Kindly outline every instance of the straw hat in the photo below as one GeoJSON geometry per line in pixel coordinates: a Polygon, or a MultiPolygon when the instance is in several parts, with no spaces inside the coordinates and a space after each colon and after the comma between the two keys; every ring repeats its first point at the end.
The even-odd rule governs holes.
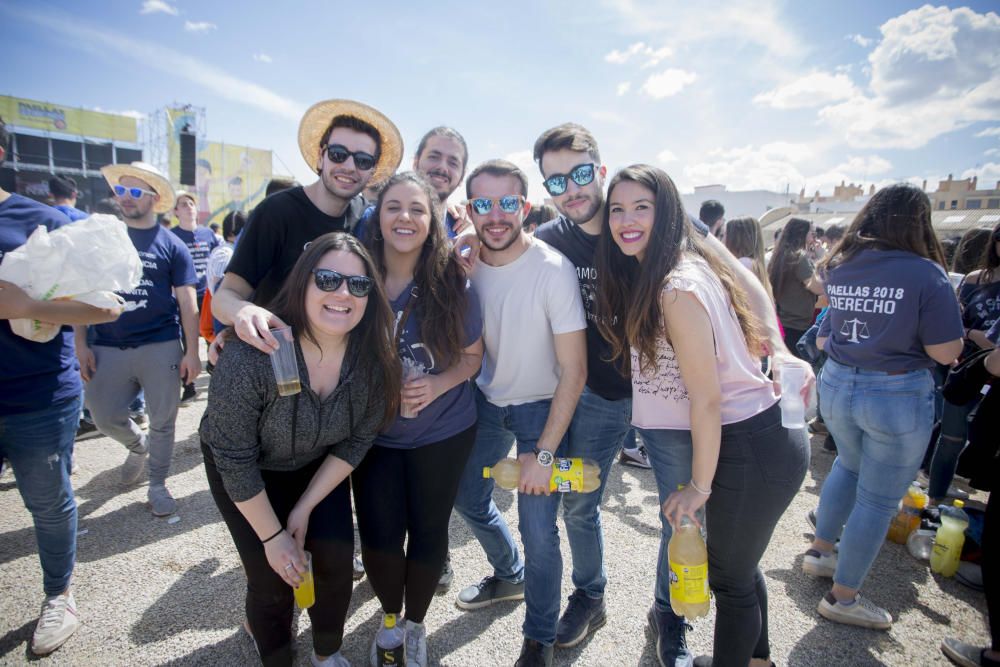
{"type": "Polygon", "coordinates": [[[120,179],[125,176],[131,176],[141,180],[148,184],[151,189],[159,195],[160,199],[154,206],[154,213],[164,213],[169,211],[174,207],[175,197],[174,188],[166,177],[154,166],[141,161],[136,161],[129,164],[113,164],[102,167],[101,172],[107,182],[112,188],[120,183],[120,179]]]}
{"type": "Polygon", "coordinates": [[[403,151],[403,140],[397,128],[384,114],[369,106],[355,101],[339,99],[333,99],[316,103],[306,111],[300,123],[298,137],[299,148],[304,159],[313,171],[317,171],[320,142],[326,130],[336,116],[351,116],[370,124],[379,132],[381,141],[380,154],[370,180],[371,184],[381,183],[389,178],[396,170],[401,162],[403,151]]]}

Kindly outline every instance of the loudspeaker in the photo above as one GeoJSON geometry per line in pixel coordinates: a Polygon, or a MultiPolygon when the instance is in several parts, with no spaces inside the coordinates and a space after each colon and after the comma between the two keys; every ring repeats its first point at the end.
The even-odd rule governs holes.
{"type": "Polygon", "coordinates": [[[179,136],[180,156],[180,184],[194,187],[196,184],[196,135],[192,133],[182,131],[179,136]]]}

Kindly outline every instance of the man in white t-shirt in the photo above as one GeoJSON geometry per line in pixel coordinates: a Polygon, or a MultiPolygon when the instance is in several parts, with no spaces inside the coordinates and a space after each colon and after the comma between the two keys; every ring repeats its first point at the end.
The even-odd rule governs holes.
{"type": "Polygon", "coordinates": [[[460,592],[456,604],[463,609],[477,609],[502,600],[525,599],[524,643],[517,664],[551,664],[559,612],[562,566],[556,521],[560,494],[549,494],[553,455],[558,454],[586,379],[585,317],[574,266],[562,254],[524,232],[521,225],[531,206],[526,200],[527,178],[514,163],[494,159],[475,168],[466,181],[469,213],[482,246],[472,278],[483,312],[485,357],[477,383],[478,434],[461,482],[455,506],[483,547],[495,573],[460,592]],[[523,561],[507,526],[492,499],[493,481],[483,478],[483,468],[507,456],[516,439],[520,472],[518,504],[519,528],[526,555],[523,561]]]}

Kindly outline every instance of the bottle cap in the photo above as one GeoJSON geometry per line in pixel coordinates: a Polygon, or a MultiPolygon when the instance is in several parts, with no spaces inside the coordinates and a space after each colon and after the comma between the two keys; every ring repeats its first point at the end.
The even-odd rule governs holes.
{"type": "Polygon", "coordinates": [[[964,507],[964,501],[955,499],[953,503],[953,506],[960,509],[964,507]]]}
{"type": "Polygon", "coordinates": [[[396,626],[396,614],[386,614],[384,618],[384,627],[391,629],[396,626]]]}
{"type": "Polygon", "coordinates": [[[487,479],[492,477],[492,472],[490,467],[484,467],[483,470],[483,479],[487,479]]]}

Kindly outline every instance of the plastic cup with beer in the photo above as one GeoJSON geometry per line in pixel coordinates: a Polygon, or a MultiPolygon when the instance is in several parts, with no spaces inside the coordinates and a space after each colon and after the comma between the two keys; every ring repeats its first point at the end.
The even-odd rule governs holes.
{"type": "Polygon", "coordinates": [[[781,389],[780,407],[781,411],[782,426],[789,429],[798,429],[805,428],[805,403],[801,395],[801,391],[806,381],[806,373],[803,365],[783,364],[778,367],[781,389]]]}
{"type": "MultiPolygon", "coordinates": [[[[423,377],[426,373],[425,368],[422,364],[407,357],[402,358],[402,379],[404,385],[412,381],[423,377]]],[[[417,417],[419,412],[401,401],[400,406],[400,417],[410,419],[417,417]]]]}
{"type": "Polygon", "coordinates": [[[310,551],[304,551],[305,561],[305,571],[300,574],[302,581],[299,586],[294,588],[294,598],[296,603],[300,609],[309,609],[315,602],[315,589],[312,558],[310,551]]]}
{"type": "Polygon", "coordinates": [[[294,339],[291,327],[288,326],[271,330],[271,333],[280,345],[270,356],[277,384],[279,396],[290,396],[301,392],[301,386],[296,357],[294,339]]]}

